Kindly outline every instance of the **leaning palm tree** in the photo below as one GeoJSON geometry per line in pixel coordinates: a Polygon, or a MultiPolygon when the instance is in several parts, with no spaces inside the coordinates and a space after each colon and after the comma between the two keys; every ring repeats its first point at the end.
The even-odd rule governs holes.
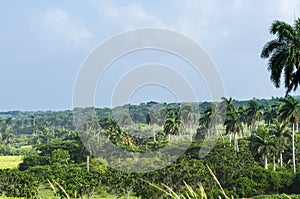
{"type": "Polygon", "coordinates": [[[280,102],[281,100],[283,104],[282,105],[279,113],[279,117],[280,121],[286,121],[292,124],[292,154],[293,170],[295,174],[296,172],[295,152],[295,131],[298,131],[299,113],[300,104],[298,100],[289,95],[285,96],[287,97],[281,99],[280,102]]]}
{"type": "Polygon", "coordinates": [[[261,53],[262,58],[268,59],[268,69],[271,73],[270,78],[274,84],[276,88],[280,88],[281,78],[283,72],[284,81],[284,85],[286,89],[286,95],[290,93],[291,90],[296,90],[300,82],[300,17],[294,21],[294,26],[281,21],[276,20],[272,24],[269,32],[277,37],[265,44],[261,53]]]}

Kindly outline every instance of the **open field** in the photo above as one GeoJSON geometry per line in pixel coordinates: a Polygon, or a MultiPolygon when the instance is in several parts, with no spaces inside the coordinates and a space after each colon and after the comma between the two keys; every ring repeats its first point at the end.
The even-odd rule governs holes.
{"type": "Polygon", "coordinates": [[[23,156],[0,156],[0,169],[6,169],[13,168],[17,168],[19,163],[23,162],[22,161],[23,156]]]}

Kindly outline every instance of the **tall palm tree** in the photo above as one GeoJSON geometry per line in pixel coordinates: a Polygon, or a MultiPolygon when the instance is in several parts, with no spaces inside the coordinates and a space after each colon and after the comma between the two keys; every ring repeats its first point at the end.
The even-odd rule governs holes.
{"type": "Polygon", "coordinates": [[[263,120],[264,120],[266,124],[270,125],[273,119],[274,119],[273,117],[272,108],[269,106],[265,107],[264,106],[263,113],[263,120]]]}
{"type": "Polygon", "coordinates": [[[262,106],[259,105],[257,101],[253,100],[250,100],[249,103],[249,107],[247,109],[247,115],[250,126],[250,133],[253,129],[253,128],[257,122],[259,122],[262,117],[262,106]]]}
{"type": "Polygon", "coordinates": [[[220,124],[222,119],[220,118],[222,117],[219,112],[220,108],[218,103],[214,103],[210,105],[209,105],[204,112],[200,114],[199,123],[199,125],[205,127],[207,131],[207,136],[210,137],[214,135],[217,135],[218,137],[219,131],[217,127],[220,124]]]}
{"type": "Polygon", "coordinates": [[[277,37],[265,44],[261,53],[262,58],[268,59],[268,69],[271,73],[270,78],[274,84],[276,88],[280,87],[282,72],[284,79],[284,85],[286,89],[286,95],[292,90],[296,90],[300,82],[300,18],[294,20],[294,26],[293,26],[282,21],[277,20],[273,22],[270,29],[270,33],[277,37]]]}
{"type": "Polygon", "coordinates": [[[264,162],[264,168],[267,169],[268,169],[268,159],[269,155],[273,155],[276,151],[276,147],[274,139],[275,139],[275,136],[270,134],[268,126],[264,125],[260,125],[254,132],[253,136],[251,139],[251,147],[255,155],[256,154],[262,155],[262,158],[264,162]]]}
{"type": "Polygon", "coordinates": [[[240,114],[239,116],[239,112],[237,108],[233,107],[231,111],[226,113],[228,114],[227,115],[225,121],[226,130],[226,134],[229,134],[230,138],[230,143],[231,141],[232,133],[234,137],[234,148],[236,152],[239,152],[238,139],[238,135],[242,133],[243,131],[243,129],[240,114]]]}
{"type": "Polygon", "coordinates": [[[181,113],[180,108],[169,108],[171,107],[167,108],[167,113],[164,126],[164,131],[167,136],[168,134],[168,138],[170,141],[170,134],[176,135],[182,133],[180,132],[182,127],[181,113]]]}
{"type": "Polygon", "coordinates": [[[231,147],[232,136],[232,132],[229,131],[228,126],[229,121],[235,116],[231,114],[236,111],[233,111],[235,108],[233,104],[233,100],[230,96],[230,98],[222,97],[222,101],[221,106],[222,106],[224,110],[222,111],[226,112],[225,117],[224,125],[226,126],[226,132],[227,136],[229,134],[230,145],[231,147]]]}
{"type": "Polygon", "coordinates": [[[243,124],[246,124],[247,122],[247,114],[246,110],[247,110],[245,106],[240,106],[238,109],[238,114],[239,112],[240,119],[243,124]]]}
{"type": "Polygon", "coordinates": [[[286,121],[292,124],[292,154],[293,170],[295,174],[296,172],[295,151],[295,139],[294,141],[295,135],[295,131],[298,131],[299,113],[300,104],[298,100],[289,95],[285,96],[287,97],[281,99],[282,103],[283,103],[280,110],[279,117],[281,121],[286,121]]]}
{"type": "Polygon", "coordinates": [[[287,127],[287,123],[281,123],[277,121],[279,120],[274,120],[274,122],[270,127],[270,134],[275,135],[276,139],[276,145],[278,150],[280,166],[282,167],[283,165],[283,153],[286,148],[287,142],[288,139],[291,138],[291,132],[290,128],[287,127]]]}
{"type": "Polygon", "coordinates": [[[233,102],[233,99],[231,97],[227,99],[226,97],[222,97],[221,100],[222,98],[222,104],[224,108],[225,106],[226,110],[223,111],[227,111],[225,112],[228,113],[234,108],[233,102]]]}
{"type": "Polygon", "coordinates": [[[185,123],[189,125],[189,131],[190,141],[192,141],[193,130],[193,126],[195,121],[195,117],[192,110],[192,106],[190,105],[185,105],[182,109],[182,114],[184,122],[185,123]]]}
{"type": "Polygon", "coordinates": [[[281,108],[282,103],[281,103],[280,99],[278,99],[274,102],[275,103],[271,105],[271,110],[273,119],[277,119],[278,121],[279,117],[278,119],[279,115],[279,112],[281,108]]]}
{"type": "Polygon", "coordinates": [[[242,131],[245,132],[245,128],[247,125],[247,110],[246,112],[247,108],[244,106],[240,106],[238,109],[238,114],[240,118],[239,120],[240,120],[242,127],[243,128],[242,131]]]}
{"type": "Polygon", "coordinates": [[[209,126],[211,115],[212,109],[211,111],[211,106],[208,106],[204,112],[200,114],[199,123],[199,125],[206,127],[207,130],[209,127],[209,126]]]}
{"type": "Polygon", "coordinates": [[[35,135],[36,135],[37,128],[36,123],[36,119],[34,115],[31,115],[32,123],[31,122],[32,130],[32,134],[35,135]]]}
{"type": "Polygon", "coordinates": [[[10,148],[11,144],[13,141],[15,136],[13,132],[8,128],[6,128],[2,137],[2,141],[10,148]]]}

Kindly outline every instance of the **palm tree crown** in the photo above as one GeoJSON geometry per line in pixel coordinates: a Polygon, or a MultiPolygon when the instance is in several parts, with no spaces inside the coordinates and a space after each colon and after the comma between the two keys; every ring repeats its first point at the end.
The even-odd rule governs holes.
{"type": "Polygon", "coordinates": [[[286,90],[287,88],[286,95],[292,90],[296,90],[300,82],[300,17],[295,22],[293,26],[284,22],[276,20],[272,24],[270,29],[270,33],[278,37],[274,39],[265,44],[261,53],[261,57],[268,59],[268,69],[271,73],[270,79],[274,83],[275,87],[280,88],[280,80],[283,72],[284,79],[284,83],[286,90]]]}

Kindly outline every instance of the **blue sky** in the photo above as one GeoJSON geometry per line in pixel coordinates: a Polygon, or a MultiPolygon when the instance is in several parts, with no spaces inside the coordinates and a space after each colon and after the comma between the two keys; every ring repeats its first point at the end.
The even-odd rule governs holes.
{"type": "MultiPolygon", "coordinates": [[[[1,97],[0,110],[49,110],[72,109],[72,101],[73,85],[81,64],[93,49],[97,45],[113,35],[136,28],[147,27],[158,27],[171,29],[187,35],[199,43],[207,52],[217,67],[222,77],[227,97],[231,96],[236,99],[269,98],[284,95],[284,89],[275,89],[269,80],[269,74],[266,68],[266,60],[262,60],[259,55],[263,45],[273,37],[267,32],[273,20],[277,19],[292,23],[295,16],[300,17],[300,0],[224,0],[189,0],[143,1],[139,0],[133,1],[103,1],[89,0],[85,1],[71,0],[52,1],[48,0],[41,1],[33,0],[22,1],[12,0],[0,1],[0,83],[1,97]]],[[[132,54],[118,64],[123,64],[135,65],[153,61],[166,63],[178,68],[179,63],[185,65],[175,58],[169,59],[169,55],[150,52],[132,54]]],[[[174,95],[161,88],[152,86],[139,89],[132,97],[132,103],[149,100],[174,101],[174,95]]],[[[194,88],[199,86],[199,100],[207,100],[204,83],[191,76],[192,72],[186,72],[185,77],[191,80],[194,88]]],[[[120,75],[117,62],[115,68],[111,69],[110,74],[103,80],[108,90],[112,88],[120,75]]],[[[97,93],[95,98],[97,106],[108,106],[106,93],[97,93]]],[[[297,95],[299,91],[291,94],[297,95]]]]}

